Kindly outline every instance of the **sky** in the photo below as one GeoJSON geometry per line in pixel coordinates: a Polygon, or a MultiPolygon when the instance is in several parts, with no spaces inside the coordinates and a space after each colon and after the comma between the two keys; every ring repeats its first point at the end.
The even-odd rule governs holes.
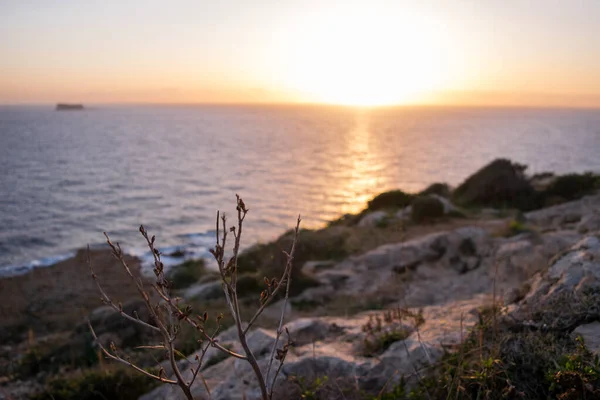
{"type": "Polygon", "coordinates": [[[600,107],[600,1],[596,0],[416,0],[412,1],[258,0],[219,1],[87,0],[0,0],[0,104],[73,102],[102,103],[314,103],[369,105],[422,104],[600,107]]]}

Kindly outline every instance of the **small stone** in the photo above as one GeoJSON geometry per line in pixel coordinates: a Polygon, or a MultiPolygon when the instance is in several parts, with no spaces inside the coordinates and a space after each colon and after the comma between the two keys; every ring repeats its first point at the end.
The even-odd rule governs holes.
{"type": "Polygon", "coordinates": [[[366,215],[359,221],[358,226],[361,227],[376,227],[384,221],[388,217],[388,213],[384,211],[374,211],[366,215]]]}
{"type": "Polygon", "coordinates": [[[323,270],[331,268],[335,265],[334,261],[329,260],[327,261],[306,261],[302,267],[302,272],[308,275],[313,275],[323,270]]]}

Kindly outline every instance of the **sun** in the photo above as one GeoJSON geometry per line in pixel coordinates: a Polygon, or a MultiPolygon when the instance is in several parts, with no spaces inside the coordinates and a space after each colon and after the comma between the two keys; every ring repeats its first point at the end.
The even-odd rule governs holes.
{"type": "Polygon", "coordinates": [[[302,25],[293,30],[287,41],[286,79],[293,88],[316,102],[369,106],[410,103],[419,101],[421,97],[440,87],[444,82],[443,50],[436,27],[425,19],[399,10],[390,11],[384,8],[359,8],[355,7],[331,10],[314,15],[302,20],[302,25]]]}

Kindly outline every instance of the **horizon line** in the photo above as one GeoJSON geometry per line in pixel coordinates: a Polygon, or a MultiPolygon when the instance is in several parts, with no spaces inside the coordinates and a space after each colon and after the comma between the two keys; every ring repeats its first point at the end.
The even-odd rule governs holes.
{"type": "Polygon", "coordinates": [[[55,106],[58,104],[81,104],[85,106],[177,106],[181,107],[188,106],[257,106],[272,107],[277,106],[281,107],[292,106],[335,107],[339,108],[360,109],[408,108],[451,108],[524,109],[567,109],[600,110],[600,105],[556,105],[550,104],[546,105],[542,104],[501,104],[469,103],[460,104],[444,103],[407,103],[367,105],[342,104],[318,102],[228,102],[205,102],[201,101],[197,102],[192,102],[126,101],[104,102],[68,102],[59,101],[55,102],[9,102],[11,103],[0,102],[0,106],[55,106]]]}

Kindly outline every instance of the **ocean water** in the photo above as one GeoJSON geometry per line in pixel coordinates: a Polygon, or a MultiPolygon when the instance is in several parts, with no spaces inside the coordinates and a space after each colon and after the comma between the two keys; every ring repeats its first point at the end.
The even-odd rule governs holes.
{"type": "Polygon", "coordinates": [[[70,256],[78,247],[101,245],[105,230],[130,253],[143,256],[147,253],[137,227],[142,224],[157,237],[159,248],[168,253],[180,248],[189,257],[203,256],[214,241],[214,227],[217,208],[233,215],[236,193],[241,195],[250,209],[245,226],[245,245],[272,239],[294,225],[296,216],[301,213],[304,227],[317,227],[344,213],[359,211],[372,196],[393,187],[415,192],[433,182],[444,181],[455,185],[495,157],[507,157],[530,166],[530,172],[553,171],[560,173],[600,170],[600,110],[548,109],[407,108],[364,109],[306,106],[112,106],[102,105],[81,111],[57,112],[50,106],[0,106],[0,275],[20,273],[70,256]]]}

